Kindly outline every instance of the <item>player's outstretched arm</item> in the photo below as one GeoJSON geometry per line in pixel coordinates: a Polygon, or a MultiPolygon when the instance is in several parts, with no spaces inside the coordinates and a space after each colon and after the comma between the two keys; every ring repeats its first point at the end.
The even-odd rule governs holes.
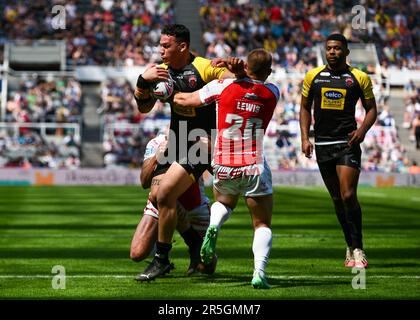
{"type": "Polygon", "coordinates": [[[313,150],[313,146],[309,139],[309,133],[311,122],[311,110],[312,100],[302,95],[301,99],[300,116],[300,120],[301,140],[301,149],[303,153],[304,153],[306,157],[311,158],[313,150]]]}
{"type": "Polygon", "coordinates": [[[230,57],[228,58],[216,58],[212,60],[211,65],[214,67],[223,67],[228,69],[223,73],[221,79],[237,78],[238,79],[242,78],[246,76],[245,65],[244,61],[242,59],[235,57],[230,57]]]}
{"type": "Polygon", "coordinates": [[[173,98],[174,103],[180,106],[185,107],[198,107],[203,105],[203,104],[200,98],[199,91],[196,91],[191,93],[181,92],[176,92],[173,98]]]}
{"type": "Polygon", "coordinates": [[[373,99],[362,100],[363,106],[364,107],[366,111],[366,115],[360,127],[349,134],[350,138],[349,142],[347,143],[351,146],[354,142],[358,144],[364,141],[365,136],[368,131],[376,121],[377,117],[377,110],[375,98],[371,98],[373,99]]]}
{"type": "Polygon", "coordinates": [[[155,64],[153,64],[146,68],[145,72],[139,76],[137,82],[136,89],[134,93],[134,97],[138,107],[139,112],[144,113],[148,113],[153,107],[157,99],[150,95],[150,87],[154,81],[163,81],[168,79],[169,77],[168,71],[164,68],[155,64]]]}

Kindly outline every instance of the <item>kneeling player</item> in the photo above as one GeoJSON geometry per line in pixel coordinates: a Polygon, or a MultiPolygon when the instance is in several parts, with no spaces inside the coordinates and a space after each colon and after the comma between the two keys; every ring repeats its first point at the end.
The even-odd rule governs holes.
{"type": "MultiPolygon", "coordinates": [[[[141,261],[152,254],[157,239],[159,214],[151,200],[154,196],[162,175],[156,175],[152,178],[154,170],[159,159],[166,150],[167,143],[166,136],[162,134],[148,142],[146,150],[140,178],[143,188],[152,188],[146,206],[144,210],[144,214],[138,225],[133,237],[131,244],[130,256],[133,261],[141,261]]],[[[194,184],[180,197],[178,205],[178,220],[177,229],[183,238],[189,248],[190,258],[190,264],[186,275],[190,275],[198,270],[204,273],[211,274],[214,272],[216,263],[206,266],[200,263],[199,251],[202,243],[202,239],[209,224],[209,200],[204,193],[204,184],[201,178],[200,182],[194,184]]],[[[139,275],[136,279],[141,281],[146,279],[142,279],[139,275]]]]}

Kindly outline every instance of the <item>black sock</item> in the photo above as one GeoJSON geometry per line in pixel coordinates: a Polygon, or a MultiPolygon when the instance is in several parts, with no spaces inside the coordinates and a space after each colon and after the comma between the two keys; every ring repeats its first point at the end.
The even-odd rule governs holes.
{"type": "Polygon", "coordinates": [[[337,218],[342,228],[347,246],[351,248],[352,246],[352,238],[350,225],[346,217],[345,209],[343,208],[337,209],[336,207],[336,210],[335,210],[337,218]]]}
{"type": "Polygon", "coordinates": [[[156,241],[156,251],[155,258],[159,261],[166,264],[169,264],[169,251],[171,250],[172,246],[172,244],[169,244],[156,241]]]}
{"type": "Polygon", "coordinates": [[[182,237],[189,248],[190,254],[194,254],[197,256],[191,258],[200,259],[199,252],[199,250],[194,250],[201,247],[203,240],[197,230],[195,230],[191,225],[190,228],[182,233],[181,234],[182,237]]]}
{"type": "Polygon", "coordinates": [[[363,249],[362,234],[362,213],[359,204],[356,208],[347,210],[347,213],[349,224],[351,230],[352,246],[354,250],[356,248],[363,249]]]}

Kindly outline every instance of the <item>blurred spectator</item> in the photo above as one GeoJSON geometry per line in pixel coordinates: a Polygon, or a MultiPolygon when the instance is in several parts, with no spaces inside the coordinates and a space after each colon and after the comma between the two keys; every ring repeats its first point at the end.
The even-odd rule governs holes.
{"type": "Polygon", "coordinates": [[[387,70],[389,65],[407,69],[420,70],[420,20],[418,19],[420,8],[417,0],[406,1],[403,7],[398,1],[386,1],[380,2],[366,1],[362,4],[367,8],[367,31],[353,29],[351,25],[353,16],[352,7],[360,3],[353,1],[339,2],[326,0],[297,2],[277,0],[263,1],[233,1],[203,0],[200,11],[203,34],[203,42],[207,49],[207,55],[212,57],[218,54],[222,56],[228,51],[232,51],[233,55],[242,56],[244,50],[249,51],[257,47],[263,47],[273,53],[274,62],[278,67],[285,68],[287,72],[292,72],[304,65],[308,69],[316,64],[316,57],[311,49],[318,43],[322,43],[330,33],[341,32],[351,41],[369,43],[375,43],[383,69],[383,77],[388,77],[387,70]]]}
{"type": "Polygon", "coordinates": [[[67,65],[107,65],[120,66],[143,65],[161,58],[156,47],[161,26],[165,24],[174,22],[173,1],[165,0],[158,1],[154,0],[139,1],[127,0],[96,0],[82,1],[70,0],[65,2],[66,14],[66,25],[71,27],[64,30],[52,28],[51,8],[56,4],[62,4],[62,1],[50,0],[43,1],[26,1],[16,4],[11,3],[3,6],[3,16],[0,20],[0,29],[3,36],[7,39],[62,39],[66,41],[67,65]]]}
{"type": "Polygon", "coordinates": [[[8,99],[6,109],[6,122],[49,122],[72,123],[80,121],[81,109],[81,87],[80,83],[73,79],[66,80],[62,79],[56,79],[51,81],[41,78],[23,78],[20,82],[18,88],[12,89],[8,92],[8,99]]]}

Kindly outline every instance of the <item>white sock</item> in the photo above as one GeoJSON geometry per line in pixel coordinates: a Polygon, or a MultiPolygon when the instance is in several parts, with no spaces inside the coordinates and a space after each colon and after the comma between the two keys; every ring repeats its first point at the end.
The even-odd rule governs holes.
{"type": "Polygon", "coordinates": [[[208,224],[211,226],[216,226],[219,230],[223,224],[230,216],[232,212],[232,210],[221,203],[219,202],[214,202],[211,207],[210,223],[208,224]]]}
{"type": "Polygon", "coordinates": [[[257,272],[264,277],[265,274],[265,270],[268,260],[272,244],[272,233],[270,228],[265,227],[261,227],[256,229],[254,233],[254,237],[252,249],[254,254],[254,273],[257,272]]]}

